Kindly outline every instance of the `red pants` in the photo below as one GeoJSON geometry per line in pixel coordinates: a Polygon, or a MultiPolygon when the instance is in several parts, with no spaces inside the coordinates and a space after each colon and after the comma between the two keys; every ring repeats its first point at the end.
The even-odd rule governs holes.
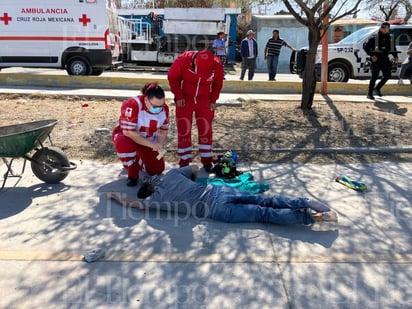
{"type": "Polygon", "coordinates": [[[204,165],[211,165],[213,158],[212,148],[213,136],[213,131],[212,124],[214,117],[214,110],[210,109],[208,98],[207,98],[202,101],[195,103],[193,99],[185,99],[185,107],[180,107],[176,106],[176,121],[178,137],[178,154],[180,159],[179,164],[181,166],[187,165],[191,162],[193,157],[192,152],[193,149],[192,144],[192,130],[193,112],[195,116],[198,133],[198,142],[199,152],[201,159],[201,163],[204,165]]]}
{"type": "Polygon", "coordinates": [[[165,164],[164,157],[157,161],[156,157],[159,153],[156,151],[154,151],[150,148],[137,144],[132,140],[128,137],[124,136],[123,133],[119,132],[114,134],[112,139],[117,152],[118,157],[122,163],[124,167],[128,172],[128,177],[130,178],[137,179],[139,175],[139,171],[143,169],[150,175],[159,175],[165,170],[165,164]]]}

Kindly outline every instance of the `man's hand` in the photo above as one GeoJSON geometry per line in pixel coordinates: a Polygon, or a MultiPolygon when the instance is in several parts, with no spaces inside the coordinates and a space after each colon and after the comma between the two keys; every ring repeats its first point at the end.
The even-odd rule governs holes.
{"type": "Polygon", "coordinates": [[[176,106],[180,107],[184,107],[185,105],[185,100],[183,99],[179,99],[181,100],[176,100],[175,102],[176,106]]]}
{"type": "Polygon", "coordinates": [[[157,160],[159,160],[168,152],[164,149],[160,149],[158,152],[158,155],[156,157],[157,160]]]}
{"type": "Polygon", "coordinates": [[[116,201],[123,206],[127,207],[140,209],[144,209],[143,205],[142,204],[139,200],[132,200],[128,199],[120,193],[118,192],[106,192],[106,198],[110,200],[111,199],[116,201]]]}
{"type": "Polygon", "coordinates": [[[378,59],[378,57],[374,55],[372,57],[371,55],[371,60],[372,62],[376,62],[378,59]]]}
{"type": "Polygon", "coordinates": [[[210,108],[212,111],[216,110],[216,103],[210,103],[210,108]]]}
{"type": "Polygon", "coordinates": [[[151,146],[152,150],[159,152],[162,150],[163,145],[161,143],[157,142],[152,142],[152,145],[151,146]]]}

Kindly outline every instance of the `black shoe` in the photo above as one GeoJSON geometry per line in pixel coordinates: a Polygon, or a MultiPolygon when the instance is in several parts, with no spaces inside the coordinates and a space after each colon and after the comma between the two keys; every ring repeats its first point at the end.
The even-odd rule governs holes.
{"type": "Polygon", "coordinates": [[[378,95],[380,97],[382,97],[383,96],[380,90],[381,89],[375,88],[374,90],[377,96],[378,95]]]}
{"type": "Polygon", "coordinates": [[[132,187],[137,186],[138,180],[139,179],[129,178],[128,177],[126,184],[127,186],[132,187]]]}
{"type": "Polygon", "coordinates": [[[367,98],[371,100],[375,100],[375,97],[373,95],[369,94],[368,93],[367,98]]]}

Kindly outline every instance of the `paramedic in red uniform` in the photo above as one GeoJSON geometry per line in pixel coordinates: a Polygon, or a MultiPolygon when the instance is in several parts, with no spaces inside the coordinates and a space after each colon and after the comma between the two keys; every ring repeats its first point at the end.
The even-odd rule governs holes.
{"type": "Polygon", "coordinates": [[[211,51],[205,50],[200,51],[187,51],[179,55],[175,60],[168,72],[168,79],[171,91],[174,95],[176,106],[176,121],[178,137],[178,145],[179,167],[187,166],[192,160],[192,131],[191,133],[193,115],[194,113],[198,132],[198,146],[202,164],[208,172],[211,168],[213,159],[212,146],[213,133],[212,124],[214,117],[216,102],[219,97],[223,83],[224,75],[224,70],[218,58],[211,51]]]}
{"type": "Polygon", "coordinates": [[[128,172],[127,186],[136,186],[138,182],[139,170],[145,170],[150,176],[161,174],[165,168],[165,162],[163,157],[157,159],[158,154],[163,148],[164,143],[166,139],[169,126],[169,111],[168,107],[165,103],[165,94],[163,89],[156,83],[149,83],[142,88],[142,95],[130,98],[123,102],[121,108],[121,113],[117,124],[112,133],[112,139],[118,156],[124,167],[128,172]]]}

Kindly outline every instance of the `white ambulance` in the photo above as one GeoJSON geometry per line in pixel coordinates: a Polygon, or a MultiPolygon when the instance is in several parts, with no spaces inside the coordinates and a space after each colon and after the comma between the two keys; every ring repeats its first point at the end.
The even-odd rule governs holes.
{"type": "Polygon", "coordinates": [[[8,0],[0,6],[0,68],[13,67],[52,68],[65,69],[69,75],[99,75],[106,69],[110,68],[113,62],[117,61],[121,48],[118,28],[116,7],[113,0],[8,0]]]}

